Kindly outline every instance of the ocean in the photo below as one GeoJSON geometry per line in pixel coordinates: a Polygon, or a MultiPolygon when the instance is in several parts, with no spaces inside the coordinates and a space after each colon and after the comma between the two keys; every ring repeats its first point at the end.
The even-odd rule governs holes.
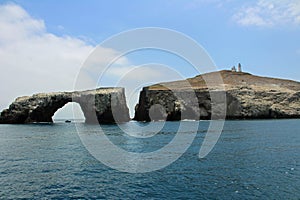
{"type": "MultiPolygon", "coordinates": [[[[7,199],[300,199],[300,120],[295,119],[291,120],[280,120],[226,121],[223,131],[217,143],[211,152],[205,158],[199,159],[199,151],[210,121],[201,121],[195,139],[185,153],[177,160],[165,168],[146,173],[133,173],[121,172],[103,164],[92,156],[82,143],[77,132],[78,126],[83,134],[90,134],[100,126],[81,123],[30,124],[26,125],[0,125],[0,199],[7,199]]],[[[151,137],[140,138],[124,135],[121,129],[116,125],[101,125],[101,127],[112,142],[126,151],[137,152],[151,152],[163,147],[171,141],[175,136],[180,123],[199,123],[197,122],[150,122],[154,127],[163,125],[163,129],[151,137]]],[[[135,126],[143,127],[150,123],[129,122],[123,125],[128,128],[135,126]]],[[[194,134],[187,131],[183,134],[194,134]]]]}

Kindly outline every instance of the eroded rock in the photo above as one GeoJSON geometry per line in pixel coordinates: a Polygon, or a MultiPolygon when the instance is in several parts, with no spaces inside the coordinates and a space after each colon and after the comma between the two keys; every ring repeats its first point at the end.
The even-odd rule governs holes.
{"type": "Polygon", "coordinates": [[[99,89],[84,91],[67,92],[47,93],[35,94],[31,96],[19,97],[6,109],[1,112],[0,123],[13,124],[18,124],[40,122],[53,122],[52,117],[57,110],[69,102],[75,102],[79,103],[86,119],[86,123],[103,123],[126,122],[130,120],[124,92],[124,88],[99,88],[99,89]]]}
{"type": "Polygon", "coordinates": [[[160,119],[160,117],[153,118],[149,115],[149,111],[153,105],[161,105],[165,110],[166,120],[176,120],[191,119],[195,120],[202,119],[211,119],[213,111],[215,119],[221,118],[232,119],[262,119],[285,118],[300,118],[300,83],[294,81],[255,76],[247,73],[223,70],[225,71],[216,72],[200,75],[185,81],[180,81],[158,84],[143,88],[140,94],[140,98],[135,110],[136,110],[134,119],[138,121],[150,121],[160,119]],[[221,85],[212,81],[218,76],[223,78],[223,82],[221,85]],[[193,103],[189,102],[194,93],[197,98],[197,103],[193,103]],[[208,90],[205,80],[210,80],[210,90],[208,90]],[[176,94],[180,94],[185,98],[178,98],[176,94]],[[214,95],[215,102],[212,102],[211,95],[214,95]],[[224,117],[222,111],[225,109],[226,113],[224,117]],[[186,81],[188,81],[190,89],[187,86],[186,81]]]}

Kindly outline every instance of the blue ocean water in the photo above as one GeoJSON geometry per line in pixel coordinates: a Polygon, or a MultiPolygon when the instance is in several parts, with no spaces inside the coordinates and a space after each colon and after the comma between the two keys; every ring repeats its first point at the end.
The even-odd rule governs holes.
{"type": "MultiPolygon", "coordinates": [[[[77,133],[74,123],[37,124],[25,125],[0,125],[0,199],[7,199],[300,199],[300,120],[262,120],[258,121],[226,121],[224,129],[218,142],[210,154],[202,160],[198,156],[209,121],[200,122],[200,126],[194,142],[182,157],[167,167],[153,172],[138,174],[125,173],[109,168],[91,156],[82,143],[77,133]]],[[[145,151],[153,151],[162,147],[172,140],[180,123],[194,123],[192,122],[166,122],[162,131],[154,136],[146,139],[124,136],[117,125],[107,125],[101,126],[109,136],[113,143],[127,150],[140,152],[145,151]]],[[[92,131],[95,127],[81,123],[81,128],[87,132],[92,131]]],[[[124,125],[129,127],[137,124],[137,122],[130,122],[124,125]]],[[[140,126],[146,125],[140,122],[140,126]]]]}

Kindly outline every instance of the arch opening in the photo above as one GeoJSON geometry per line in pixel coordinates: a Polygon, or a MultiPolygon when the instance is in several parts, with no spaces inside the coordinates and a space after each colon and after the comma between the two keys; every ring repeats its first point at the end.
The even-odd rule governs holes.
{"type": "Polygon", "coordinates": [[[84,123],[86,119],[83,111],[79,103],[75,102],[68,102],[62,107],[57,110],[52,117],[53,122],[56,123],[74,122],[77,123],[84,123]]]}

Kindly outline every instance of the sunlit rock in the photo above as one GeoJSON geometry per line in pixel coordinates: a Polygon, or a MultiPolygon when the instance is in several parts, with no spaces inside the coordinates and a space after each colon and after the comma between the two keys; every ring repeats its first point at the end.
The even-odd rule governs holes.
{"type": "Polygon", "coordinates": [[[99,88],[94,90],[67,92],[45,93],[37,94],[17,98],[9,107],[1,112],[0,123],[13,124],[18,124],[40,122],[53,122],[52,117],[57,110],[70,102],[75,102],[79,103],[86,119],[86,123],[103,123],[126,122],[130,120],[124,92],[124,88],[99,88]]]}

